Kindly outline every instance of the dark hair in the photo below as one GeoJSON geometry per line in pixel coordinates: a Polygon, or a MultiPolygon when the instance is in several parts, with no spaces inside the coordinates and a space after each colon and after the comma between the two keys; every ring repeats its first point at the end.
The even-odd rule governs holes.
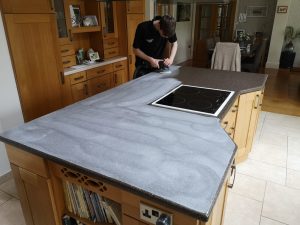
{"type": "Polygon", "coordinates": [[[165,15],[160,18],[160,28],[163,32],[164,35],[168,37],[172,37],[175,33],[176,23],[175,19],[171,16],[167,15],[165,15]]]}

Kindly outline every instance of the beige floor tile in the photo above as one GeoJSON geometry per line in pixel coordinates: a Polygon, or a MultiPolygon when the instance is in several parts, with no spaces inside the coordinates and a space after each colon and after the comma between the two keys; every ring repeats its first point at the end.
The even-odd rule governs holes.
{"type": "Polygon", "coordinates": [[[252,150],[249,154],[248,158],[251,159],[281,167],[286,167],[287,159],[287,149],[286,147],[273,145],[268,144],[256,143],[257,144],[253,145],[252,150]]]}
{"type": "Polygon", "coordinates": [[[286,186],[298,189],[300,189],[300,171],[298,171],[287,169],[287,177],[286,186]]]}
{"type": "MultiPolygon", "coordinates": [[[[294,137],[288,137],[288,154],[299,155],[300,157],[300,138],[294,137]]],[[[300,134],[300,131],[299,132],[300,134]]]]}
{"type": "Polygon", "coordinates": [[[233,189],[232,188],[232,192],[239,194],[245,197],[251,198],[251,199],[259,201],[263,201],[266,183],[266,181],[255,178],[245,175],[237,173],[233,189]]]}
{"type": "Polygon", "coordinates": [[[226,208],[224,221],[224,225],[259,225],[262,203],[258,201],[247,198],[235,193],[231,192],[229,192],[228,196],[228,200],[226,208]]]}
{"type": "Polygon", "coordinates": [[[237,165],[237,172],[246,175],[256,178],[280,184],[285,185],[286,175],[286,168],[263,163],[259,161],[249,159],[244,162],[237,165]]]}
{"type": "Polygon", "coordinates": [[[300,190],[294,189],[280,185],[269,182],[268,181],[266,190],[264,203],[262,212],[262,216],[291,225],[299,225],[300,217],[300,190]]]}
{"type": "Polygon", "coordinates": [[[288,154],[287,164],[287,168],[290,169],[300,171],[300,153],[299,155],[297,154],[298,155],[294,154],[288,154]]]}
{"type": "Polygon", "coordinates": [[[263,130],[260,136],[259,143],[265,144],[269,144],[278,146],[287,147],[287,135],[279,134],[271,130],[273,129],[267,130],[263,129],[263,130]]]}
{"type": "Polygon", "coordinates": [[[6,202],[13,197],[1,191],[0,192],[0,205],[1,205],[6,202]]]}
{"type": "Polygon", "coordinates": [[[25,222],[21,208],[21,206],[19,200],[12,198],[12,199],[8,201],[0,206],[0,224],[3,225],[25,225],[25,222]]]}
{"type": "Polygon", "coordinates": [[[286,224],[278,222],[279,221],[272,220],[268,218],[262,217],[261,218],[260,225],[286,225],[286,224]]]}
{"type": "Polygon", "coordinates": [[[18,198],[18,195],[15,184],[14,179],[11,179],[6,182],[0,185],[0,190],[13,196],[17,198],[18,198]]]}
{"type": "Polygon", "coordinates": [[[265,122],[271,121],[275,121],[285,127],[295,128],[299,128],[300,126],[300,117],[294,116],[290,116],[282,114],[272,113],[268,113],[265,118],[265,122]]]}

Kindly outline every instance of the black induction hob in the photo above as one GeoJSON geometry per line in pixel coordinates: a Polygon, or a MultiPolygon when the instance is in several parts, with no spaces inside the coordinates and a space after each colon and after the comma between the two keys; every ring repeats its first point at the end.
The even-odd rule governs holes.
{"type": "Polygon", "coordinates": [[[216,89],[201,87],[186,85],[180,85],[155,101],[151,105],[167,108],[189,112],[214,116],[218,116],[218,115],[233,95],[234,91],[216,89]]]}

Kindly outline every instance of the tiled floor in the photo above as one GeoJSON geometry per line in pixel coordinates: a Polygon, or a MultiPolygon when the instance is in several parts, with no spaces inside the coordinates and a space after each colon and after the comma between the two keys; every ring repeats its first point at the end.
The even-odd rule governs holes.
{"type": "MultiPolygon", "coordinates": [[[[246,161],[237,166],[237,174],[234,187],[229,192],[224,225],[300,225],[300,117],[296,117],[264,112],[262,112],[260,118],[256,135],[252,151],[246,161]]],[[[25,225],[19,201],[16,192],[13,181],[12,180],[0,185],[0,225],[25,225]]]]}

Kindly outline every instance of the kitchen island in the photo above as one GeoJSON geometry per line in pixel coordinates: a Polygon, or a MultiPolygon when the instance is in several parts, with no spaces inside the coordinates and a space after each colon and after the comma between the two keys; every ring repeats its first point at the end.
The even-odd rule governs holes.
{"type": "Polygon", "coordinates": [[[263,90],[267,75],[206,70],[188,67],[174,68],[172,74],[164,75],[153,73],[97,95],[32,121],[4,134],[0,138],[5,143],[20,197],[25,218],[27,224],[62,224],[62,218],[66,213],[88,224],[92,224],[73,208],[74,201],[66,196],[66,181],[84,188],[116,202],[120,205],[123,225],[136,225],[153,224],[162,215],[167,215],[174,225],[221,224],[226,197],[227,182],[237,148],[234,142],[221,126],[228,117],[238,119],[238,113],[231,113],[237,102],[241,103],[241,96],[263,90]],[[236,91],[235,95],[227,104],[217,118],[185,112],[156,107],[149,104],[182,83],[191,85],[236,91]],[[43,198],[42,204],[39,198],[43,198]]]}

